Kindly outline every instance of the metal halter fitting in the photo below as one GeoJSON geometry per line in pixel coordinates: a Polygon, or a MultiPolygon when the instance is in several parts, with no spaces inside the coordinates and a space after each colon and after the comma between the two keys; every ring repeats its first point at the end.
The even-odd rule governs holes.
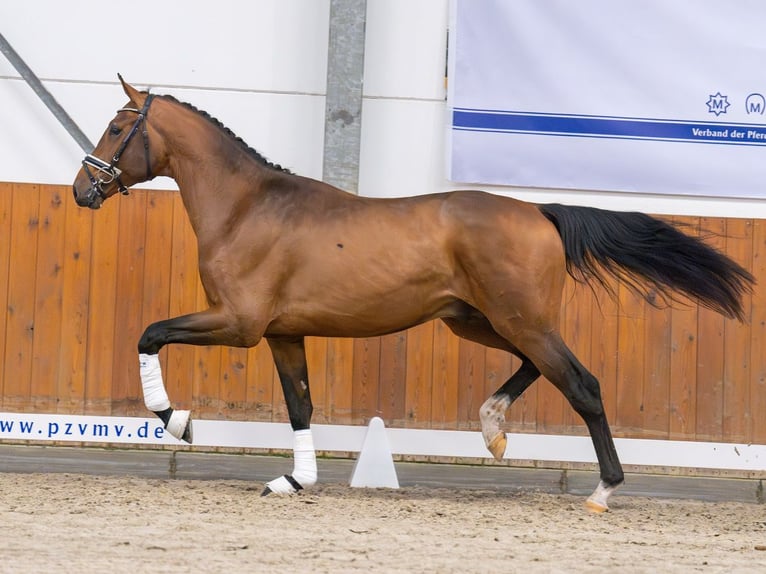
{"type": "Polygon", "coordinates": [[[84,170],[91,183],[85,199],[92,203],[96,196],[106,199],[102,186],[116,180],[120,193],[127,195],[129,190],[122,182],[120,178],[122,171],[116,166],[122,155],[141,124],[145,124],[142,133],[146,166],[146,180],[153,179],[150,162],[148,133],[146,128],[145,121],[149,107],[155,95],[149,93],[141,110],[134,108],[121,108],[118,112],[125,111],[132,112],[138,115],[130,130],[121,143],[110,162],[105,161],[91,154],[86,155],[82,162],[84,170]],[[90,167],[96,171],[95,176],[90,167]]]}

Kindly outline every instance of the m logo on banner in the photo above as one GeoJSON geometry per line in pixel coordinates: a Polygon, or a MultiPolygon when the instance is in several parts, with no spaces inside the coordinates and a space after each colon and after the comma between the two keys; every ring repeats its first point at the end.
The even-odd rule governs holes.
{"type": "Polygon", "coordinates": [[[745,103],[746,109],[747,114],[759,114],[763,115],[766,104],[766,99],[762,94],[758,93],[751,93],[746,99],[745,103]]]}

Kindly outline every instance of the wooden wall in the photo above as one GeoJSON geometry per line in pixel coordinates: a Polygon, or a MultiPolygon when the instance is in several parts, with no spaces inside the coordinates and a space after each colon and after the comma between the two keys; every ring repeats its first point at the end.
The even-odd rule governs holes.
{"type": "MultiPolygon", "coordinates": [[[[6,311],[0,314],[0,410],[18,412],[145,415],[138,374],[136,343],[148,323],[205,307],[196,271],[196,244],[177,192],[132,191],[130,196],[112,198],[98,213],[76,207],[68,187],[0,183],[0,302],[6,311]]],[[[619,302],[570,282],[565,294],[562,333],[574,351],[601,381],[606,408],[616,436],[766,443],[766,299],[759,287],[745,302],[750,322],[743,325],[692,305],[659,311],[618,286],[619,302]]],[[[308,339],[310,382],[315,404],[315,423],[364,424],[373,416],[381,416],[389,426],[478,429],[478,407],[519,365],[507,355],[456,338],[438,321],[401,333],[372,339],[308,339]]],[[[168,392],[176,407],[194,409],[196,417],[286,422],[286,411],[267,345],[248,350],[212,347],[172,346],[161,351],[168,392]]],[[[582,423],[550,384],[541,379],[514,404],[508,414],[508,431],[587,434],[582,423]]],[[[694,233],[700,228],[718,233],[713,242],[754,273],[761,284],[766,283],[766,220],[678,217],[694,233]]]]}

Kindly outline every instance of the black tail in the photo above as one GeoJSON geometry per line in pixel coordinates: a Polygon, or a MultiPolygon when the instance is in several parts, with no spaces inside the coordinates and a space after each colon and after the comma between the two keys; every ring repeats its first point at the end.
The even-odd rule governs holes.
{"type": "Polygon", "coordinates": [[[680,291],[701,304],[726,316],[745,320],[741,299],[743,294],[750,291],[755,281],[752,275],[734,261],[697,238],[686,235],[670,224],[645,214],[636,212],[616,212],[587,207],[547,204],[538,206],[540,210],[556,227],[561,237],[565,250],[567,270],[574,278],[588,282],[595,280],[611,292],[605,271],[622,281],[653,304],[655,292],[668,304],[674,300],[673,291],[680,291]]]}

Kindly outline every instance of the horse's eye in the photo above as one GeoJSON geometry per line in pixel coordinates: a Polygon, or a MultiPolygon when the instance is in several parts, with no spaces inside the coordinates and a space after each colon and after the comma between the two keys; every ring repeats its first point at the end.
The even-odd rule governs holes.
{"type": "Polygon", "coordinates": [[[118,126],[114,124],[110,126],[110,130],[109,131],[111,135],[118,135],[122,132],[122,128],[118,127],[118,126]]]}

